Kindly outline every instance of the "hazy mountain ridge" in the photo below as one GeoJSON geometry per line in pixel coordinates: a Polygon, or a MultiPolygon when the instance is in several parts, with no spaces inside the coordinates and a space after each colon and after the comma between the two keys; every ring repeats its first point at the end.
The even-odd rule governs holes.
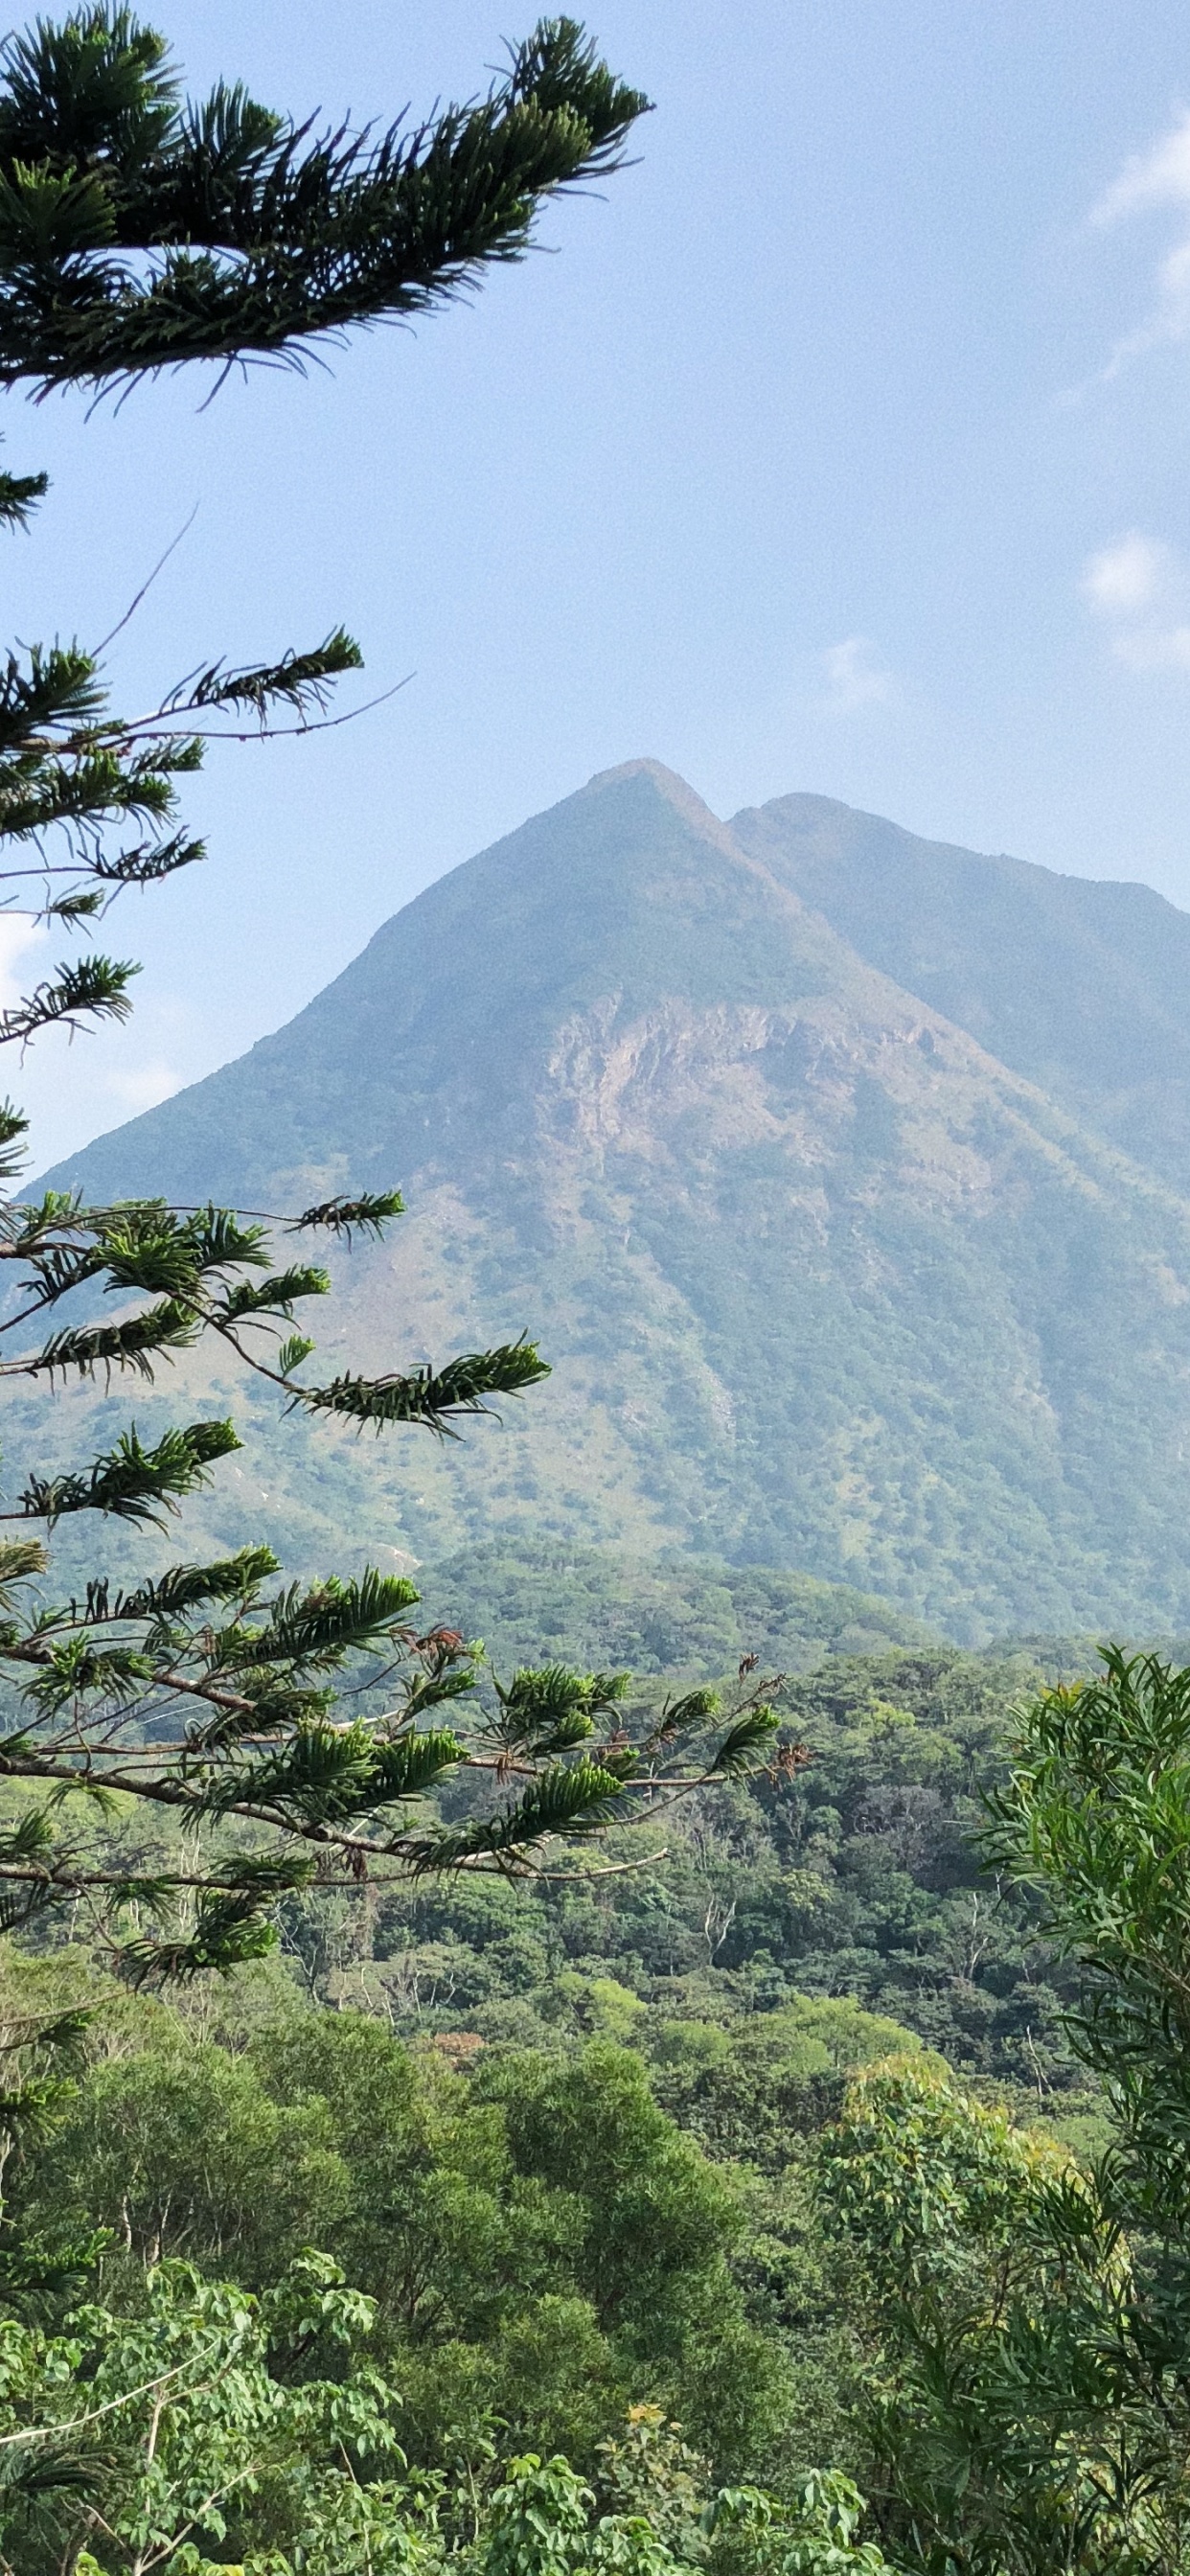
{"type": "Polygon", "coordinates": [[[795,794],[734,816],[730,831],[872,963],[915,992],[1085,1123],[1182,1191],[1190,1189],[1190,918],[1145,884],[1071,877],[1003,855],[987,856],[921,839],[886,821],[819,797],[795,794]]]}
{"type": "MultiPolygon", "coordinates": [[[[447,1457],[404,1445],[346,1454],[297,1426],[263,1431],[270,1508],[326,1531],[438,1557],[495,1527],[794,1567],[877,1591],[962,1631],[1183,1624],[1190,1615],[1190,1206],[1177,1191],[1183,1059],[1172,1049],[1167,1124],[1142,1166],[1109,1140],[1130,1119],[1105,1045],[1098,1093],[1086,1018],[1054,1016],[1062,935],[1077,948],[1087,984],[1103,887],[1044,897],[1048,944],[1038,969],[1057,1074],[1046,1091],[1029,1077],[1000,960],[1016,885],[1047,873],[942,850],[819,799],[784,799],[725,828],[670,774],[638,762],[604,777],[426,890],[296,1019],[241,1060],[94,1145],[50,1177],[103,1197],[143,1189],[277,1206],[331,1187],[398,1177],[412,1210],[389,1244],[345,1269],[333,1340],[369,1364],[533,1327],[557,1374],[496,1434],[480,1431],[447,1457]],[[949,865],[971,880],[974,925],[1002,925],[963,959],[949,865]],[[923,973],[980,1032],[886,971],[916,938],[923,973]]],[[[1173,994],[1169,975],[1156,987],[1146,1042],[1156,1062],[1173,994]]],[[[1132,914],[1171,916],[1190,953],[1190,920],[1150,897],[1132,914]]],[[[233,1499],[226,1486],[203,1513],[224,1528],[233,1499]]],[[[1143,979],[1140,933],[1124,964],[1143,979]]],[[[1190,1012],[1178,1038],[1190,1078],[1190,1012]]]]}

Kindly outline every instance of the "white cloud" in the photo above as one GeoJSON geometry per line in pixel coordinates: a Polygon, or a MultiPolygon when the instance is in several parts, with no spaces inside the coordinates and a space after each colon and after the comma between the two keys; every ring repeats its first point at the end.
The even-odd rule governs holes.
{"type": "Polygon", "coordinates": [[[1168,548],[1134,531],[1092,555],[1086,564],[1081,588],[1094,610],[1110,616],[1130,614],[1154,606],[1169,582],[1173,560],[1168,548]]]}
{"type": "Polygon", "coordinates": [[[26,915],[0,912],[0,1008],[10,1008],[20,997],[23,981],[15,972],[18,962],[31,949],[44,944],[47,934],[45,926],[35,922],[26,915]]]}
{"type": "Polygon", "coordinates": [[[1188,111],[1144,153],[1132,155],[1092,211],[1092,222],[1104,228],[1149,210],[1171,208],[1186,218],[1187,234],[1157,264],[1152,305],[1148,318],[1118,342],[1106,371],[1110,378],[1132,359],[1163,342],[1175,342],[1190,336],[1190,115],[1188,111]]]}
{"type": "Polygon", "coordinates": [[[1093,221],[1108,225],[1122,216],[1147,207],[1175,204],[1190,206],[1190,110],[1146,152],[1130,156],[1116,180],[1110,186],[1093,210],[1093,221]]]}
{"type": "Polygon", "coordinates": [[[184,1077],[164,1059],[156,1058],[136,1067],[107,1073],[105,1088],[125,1110],[134,1115],[146,1111],[172,1095],[182,1087],[184,1077]]]}
{"type": "Polygon", "coordinates": [[[824,649],[818,659],[826,684],[819,703],[824,713],[847,716],[868,706],[889,704],[894,694],[893,679],[872,642],[863,636],[854,636],[824,649]]]}
{"type": "Polygon", "coordinates": [[[1190,671],[1190,580],[1177,554],[1168,546],[1134,531],[1089,556],[1080,582],[1084,599],[1108,629],[1113,657],[1138,672],[1190,671]]]}

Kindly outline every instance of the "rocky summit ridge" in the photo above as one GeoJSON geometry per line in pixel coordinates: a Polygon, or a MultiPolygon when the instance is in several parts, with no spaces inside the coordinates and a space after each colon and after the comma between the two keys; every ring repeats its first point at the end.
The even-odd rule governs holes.
{"type": "Polygon", "coordinates": [[[341,1187],[400,1181],[410,1209],[389,1242],[344,1264],[332,1332],[365,1366],[534,1331],[555,1366],[550,1384],[458,1449],[356,1444],[253,1417],[251,1485],[232,1468],[203,1509],[221,1542],[265,1523],[299,1557],[350,1541],[424,1559],[493,1532],[783,1565],[879,1592],[957,1631],[1190,1625],[1190,920],[1143,887],[1109,886],[927,843],[821,797],[785,797],[724,824],[672,772],[645,760],[611,771],[423,891],[294,1020],[229,1066],[90,1146],[49,1177],[99,1198],[142,1192],[283,1206],[341,1187]]]}

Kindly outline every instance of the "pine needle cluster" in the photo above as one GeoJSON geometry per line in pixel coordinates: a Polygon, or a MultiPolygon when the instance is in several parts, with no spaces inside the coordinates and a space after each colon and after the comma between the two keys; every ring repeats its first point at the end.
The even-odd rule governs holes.
{"type": "Polygon", "coordinates": [[[185,102],[165,40],[122,8],[98,6],[8,40],[0,115],[0,379],[102,386],[198,359],[274,358],[293,365],[325,334],[426,312],[476,282],[488,264],[522,256],[542,200],[615,170],[630,128],[649,102],[614,77],[573,19],[544,19],[484,96],[415,124],[401,118],[380,133],[294,123],[222,80],[203,102],[185,102]]]}

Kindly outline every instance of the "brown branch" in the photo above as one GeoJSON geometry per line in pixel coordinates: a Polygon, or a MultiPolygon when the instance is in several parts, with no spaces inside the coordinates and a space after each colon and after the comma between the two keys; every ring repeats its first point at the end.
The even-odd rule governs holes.
{"type": "Polygon", "coordinates": [[[99,658],[131,621],[137,610],[168,561],[189,532],[197,516],[200,504],[196,502],[188,518],[166,547],[136,593],[118,622],[93,649],[93,659],[98,664],[99,658]]]}

